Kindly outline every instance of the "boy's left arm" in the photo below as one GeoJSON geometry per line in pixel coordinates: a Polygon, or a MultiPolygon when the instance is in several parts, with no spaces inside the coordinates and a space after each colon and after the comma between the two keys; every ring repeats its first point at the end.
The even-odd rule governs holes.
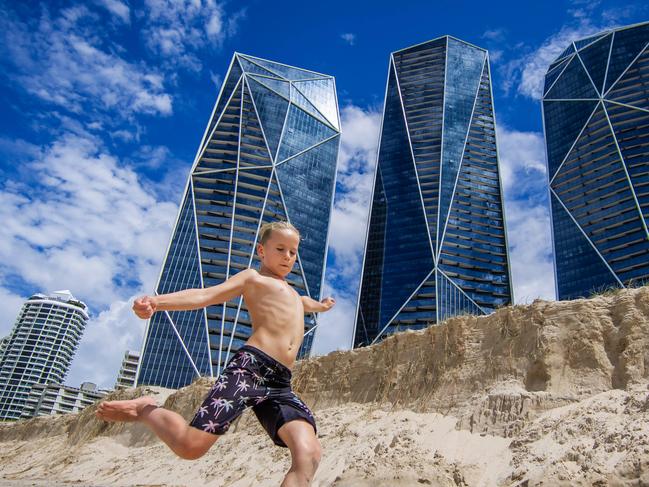
{"type": "Polygon", "coordinates": [[[327,311],[332,308],[335,304],[334,298],[330,297],[325,298],[320,301],[317,301],[307,296],[301,296],[301,299],[305,313],[310,312],[323,312],[327,311]]]}

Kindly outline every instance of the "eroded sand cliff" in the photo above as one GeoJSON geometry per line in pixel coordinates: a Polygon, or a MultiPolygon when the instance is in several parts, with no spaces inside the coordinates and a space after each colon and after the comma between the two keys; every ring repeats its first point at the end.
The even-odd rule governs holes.
{"type": "MultiPolygon", "coordinates": [[[[649,287],[569,302],[540,302],[502,309],[487,317],[462,316],[425,330],[398,334],[375,346],[302,361],[295,370],[293,386],[316,414],[325,457],[313,485],[323,486],[477,485],[602,485],[649,485],[649,287]]],[[[84,482],[95,485],[278,485],[289,464],[288,451],[274,447],[250,414],[246,416],[204,457],[192,463],[175,458],[140,425],[103,423],[95,419],[93,406],[78,415],[41,418],[0,426],[0,479],[47,479],[58,482],[84,482]]],[[[190,418],[211,383],[203,378],[178,392],[146,387],[114,393],[113,399],[154,393],[164,405],[190,418]]]]}

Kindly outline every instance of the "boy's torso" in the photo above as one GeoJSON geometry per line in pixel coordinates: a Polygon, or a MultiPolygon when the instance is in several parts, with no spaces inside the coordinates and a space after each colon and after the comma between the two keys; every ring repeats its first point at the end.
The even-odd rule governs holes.
{"type": "Polygon", "coordinates": [[[304,330],[304,309],[299,295],[286,281],[261,275],[256,273],[244,290],[243,294],[253,326],[253,333],[246,343],[263,351],[290,369],[294,363],[303,338],[304,330]]]}

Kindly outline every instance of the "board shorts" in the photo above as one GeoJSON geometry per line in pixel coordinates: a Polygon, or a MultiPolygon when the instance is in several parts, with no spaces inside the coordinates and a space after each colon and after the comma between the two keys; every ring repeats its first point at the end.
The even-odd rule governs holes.
{"type": "Polygon", "coordinates": [[[291,389],[291,372],[289,368],[255,347],[243,345],[229,362],[211,389],[189,425],[214,435],[222,435],[227,431],[233,421],[239,417],[247,408],[251,407],[259,421],[275,444],[283,447],[287,446],[278,435],[278,430],[286,423],[295,420],[305,420],[317,431],[314,417],[309,409],[291,389]]]}

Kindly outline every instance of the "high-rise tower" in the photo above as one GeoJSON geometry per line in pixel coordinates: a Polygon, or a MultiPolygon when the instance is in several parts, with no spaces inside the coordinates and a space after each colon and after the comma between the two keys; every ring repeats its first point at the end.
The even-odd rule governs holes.
{"type": "Polygon", "coordinates": [[[484,314],[511,302],[511,287],[499,171],[488,56],[487,51],[449,36],[443,37],[395,52],[391,55],[390,60],[378,158],[366,245],[354,338],[355,347],[369,344],[399,330],[421,328],[454,315],[465,313],[484,314]]]}
{"type": "Polygon", "coordinates": [[[545,78],[543,106],[552,213],[557,295],[558,299],[572,299],[611,287],[622,287],[645,282],[649,277],[649,233],[647,229],[649,214],[649,22],[600,33],[571,43],[550,66],[545,78]]]}
{"type": "MultiPolygon", "coordinates": [[[[188,288],[206,287],[218,284],[240,271],[256,264],[256,247],[258,231],[263,223],[278,220],[288,220],[298,228],[302,236],[296,266],[286,279],[300,293],[319,300],[323,279],[330,215],[333,200],[340,129],[334,79],[330,76],[236,53],[233,58],[193,165],[156,291],[161,294],[188,288]]],[[[154,314],[147,328],[137,383],[176,388],[188,384],[198,375],[217,375],[231,354],[237,350],[251,334],[251,322],[244,302],[240,298],[202,310],[154,314]]],[[[299,357],[309,353],[313,337],[313,332],[307,332],[299,357]]],[[[305,324],[310,331],[315,324],[315,316],[308,315],[305,324]]]]}
{"type": "Polygon", "coordinates": [[[76,299],[69,291],[58,291],[49,295],[35,294],[26,301],[21,310],[6,345],[5,351],[0,360],[0,420],[19,419],[31,389],[34,384],[63,383],[89,317],[86,304],[76,299]]]}

